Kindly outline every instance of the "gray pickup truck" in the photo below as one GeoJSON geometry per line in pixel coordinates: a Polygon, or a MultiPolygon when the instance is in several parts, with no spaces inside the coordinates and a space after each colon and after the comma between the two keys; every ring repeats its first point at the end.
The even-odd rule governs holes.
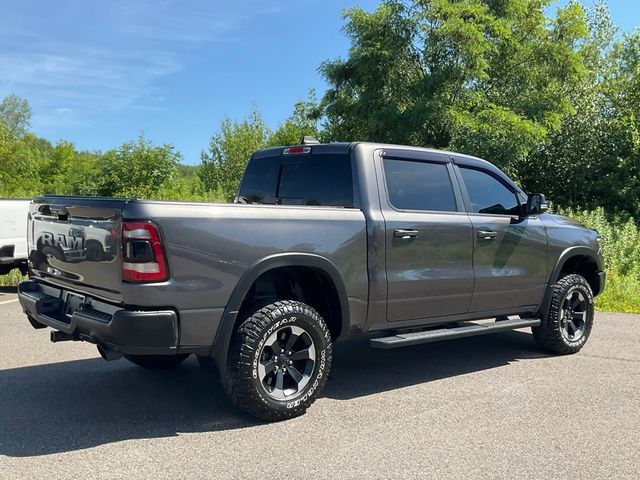
{"type": "Polygon", "coordinates": [[[594,315],[593,298],[604,289],[603,257],[598,233],[568,218],[549,214],[543,194],[528,195],[490,162],[465,155],[416,147],[363,143],[320,144],[309,138],[297,146],[265,149],[252,154],[234,204],[185,203],[113,198],[45,196],[32,200],[28,225],[30,280],[19,284],[19,300],[33,328],[52,327],[51,341],[82,340],[96,344],[105,360],[123,357],[146,368],[175,367],[194,353],[204,366],[215,366],[232,401],[246,412],[266,420],[281,420],[302,414],[322,392],[331,368],[333,341],[366,334],[372,347],[385,349],[531,326],[536,342],[547,351],[562,354],[577,353],[589,338],[594,315]]]}

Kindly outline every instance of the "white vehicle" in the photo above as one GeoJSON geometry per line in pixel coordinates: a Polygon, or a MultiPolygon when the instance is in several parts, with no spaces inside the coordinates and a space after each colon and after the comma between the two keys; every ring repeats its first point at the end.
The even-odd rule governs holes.
{"type": "Polygon", "coordinates": [[[27,270],[27,217],[31,200],[0,199],[0,275],[8,274],[13,268],[18,268],[25,274],[27,270]]]}

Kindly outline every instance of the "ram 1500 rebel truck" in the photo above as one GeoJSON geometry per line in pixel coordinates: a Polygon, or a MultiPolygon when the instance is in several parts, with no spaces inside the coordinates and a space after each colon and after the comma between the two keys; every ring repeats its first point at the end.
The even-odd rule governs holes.
{"type": "Polygon", "coordinates": [[[28,225],[30,279],[18,285],[20,302],[34,328],[52,327],[51,341],[82,340],[96,344],[105,360],[123,357],[148,369],[176,366],[194,353],[204,366],[215,365],[230,399],[244,411],[266,420],[281,420],[302,414],[322,392],[331,368],[333,342],[351,336],[368,335],[372,347],[385,349],[531,326],[535,340],[546,351],[562,354],[577,353],[589,338],[594,316],[593,297],[604,289],[603,258],[598,234],[571,219],[547,213],[543,194],[527,195],[492,163],[466,155],[424,148],[367,143],[320,144],[308,138],[301,145],[258,150],[250,158],[234,204],[185,203],[114,198],[44,196],[32,200],[28,225]]]}

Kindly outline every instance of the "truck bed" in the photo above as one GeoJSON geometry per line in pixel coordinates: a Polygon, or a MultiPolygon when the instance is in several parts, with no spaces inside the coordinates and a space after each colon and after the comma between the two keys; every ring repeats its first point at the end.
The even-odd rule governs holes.
{"type": "Polygon", "coordinates": [[[50,285],[92,296],[98,299],[120,305],[131,305],[141,308],[168,308],[180,312],[181,344],[186,345],[205,342],[214,337],[221,316],[234,290],[247,270],[257,262],[275,258],[279,255],[317,254],[333,264],[346,285],[351,309],[364,308],[368,292],[366,224],[361,210],[329,207],[309,207],[149,201],[144,200],[46,196],[35,199],[31,207],[33,230],[30,234],[32,266],[32,276],[50,285]],[[121,280],[121,238],[123,220],[150,220],[158,228],[168,263],[169,277],[168,281],[153,283],[132,283],[121,280]],[[99,249],[95,242],[102,242],[99,249]]]}

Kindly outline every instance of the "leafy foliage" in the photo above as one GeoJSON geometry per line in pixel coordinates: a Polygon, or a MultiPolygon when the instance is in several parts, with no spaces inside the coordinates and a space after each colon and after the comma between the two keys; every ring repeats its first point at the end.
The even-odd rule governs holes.
{"type": "Polygon", "coordinates": [[[171,182],[166,183],[159,191],[154,198],[178,200],[205,201],[223,201],[225,200],[206,192],[198,174],[200,169],[200,166],[195,166],[179,164],[177,169],[177,173],[171,182]]]}
{"type": "Polygon", "coordinates": [[[321,116],[321,110],[316,99],[315,90],[311,89],[306,100],[300,100],[295,104],[293,113],[280,124],[276,130],[269,135],[267,142],[267,146],[285,146],[298,144],[303,136],[313,136],[317,138],[321,135],[318,126],[318,121],[321,116]]]}
{"type": "Polygon", "coordinates": [[[252,153],[256,150],[270,146],[289,145],[297,144],[303,135],[311,135],[318,136],[317,122],[320,112],[316,101],[314,92],[310,91],[307,99],[298,101],[291,116],[284,120],[275,131],[271,131],[255,108],[247,118],[239,122],[226,118],[221,123],[220,130],[211,137],[208,149],[201,154],[201,166],[199,172],[199,177],[206,191],[210,192],[215,197],[221,197],[227,201],[234,200],[242,174],[252,153]]]}
{"type": "Polygon", "coordinates": [[[606,266],[609,272],[614,272],[622,276],[633,276],[640,282],[640,229],[632,217],[625,220],[618,218],[609,219],[601,206],[592,211],[580,210],[567,210],[561,212],[578,220],[586,226],[598,231],[603,241],[606,266]]]}
{"type": "Polygon", "coordinates": [[[199,174],[201,180],[206,189],[220,193],[228,202],[234,199],[240,180],[248,159],[254,151],[263,147],[268,136],[268,129],[258,112],[254,109],[248,118],[239,122],[233,121],[227,117],[223,120],[219,130],[211,137],[208,149],[201,154],[201,168],[199,174]]]}
{"type": "Polygon", "coordinates": [[[14,94],[10,94],[0,102],[0,123],[12,134],[19,137],[25,134],[29,126],[32,113],[31,109],[27,100],[21,98],[14,94]]]}
{"type": "Polygon", "coordinates": [[[615,30],[604,4],[599,3],[590,16],[590,34],[588,40],[581,48],[589,72],[581,81],[573,85],[569,95],[575,110],[562,119],[561,128],[550,136],[530,158],[520,171],[524,186],[531,191],[545,191],[557,204],[574,208],[595,208],[602,205],[610,214],[629,214],[639,219],[640,214],[640,172],[639,125],[640,105],[638,91],[640,87],[639,72],[640,33],[633,34],[615,42],[615,30]]]}
{"type": "Polygon", "coordinates": [[[581,78],[585,70],[580,54],[575,47],[587,34],[583,9],[576,4],[558,10],[555,21],[550,22],[543,12],[547,1],[512,0],[507,2],[438,0],[414,2],[387,0],[370,14],[358,7],[346,11],[345,31],[352,43],[348,59],[328,61],[321,66],[321,71],[331,86],[322,101],[327,118],[326,133],[330,139],[367,140],[455,149],[488,158],[509,171],[542,143],[549,132],[558,128],[562,116],[572,109],[565,92],[568,85],[581,78]]]}
{"type": "Polygon", "coordinates": [[[631,313],[640,313],[640,229],[633,218],[622,219],[618,218],[609,219],[603,208],[599,207],[592,211],[581,210],[577,211],[569,210],[560,212],[578,219],[586,226],[597,230],[602,238],[607,274],[607,283],[605,291],[597,300],[597,305],[600,309],[612,311],[621,311],[631,313]]]}
{"type": "Polygon", "coordinates": [[[35,160],[37,149],[34,136],[30,134],[20,138],[0,123],[0,196],[5,197],[25,197],[40,189],[40,185],[38,173],[38,166],[35,160]]]}
{"type": "Polygon", "coordinates": [[[154,198],[162,188],[174,179],[181,156],[171,145],[155,146],[141,134],[137,141],[128,142],[116,149],[106,152],[102,158],[102,165],[98,176],[97,189],[98,195],[149,198],[154,198]]]}

